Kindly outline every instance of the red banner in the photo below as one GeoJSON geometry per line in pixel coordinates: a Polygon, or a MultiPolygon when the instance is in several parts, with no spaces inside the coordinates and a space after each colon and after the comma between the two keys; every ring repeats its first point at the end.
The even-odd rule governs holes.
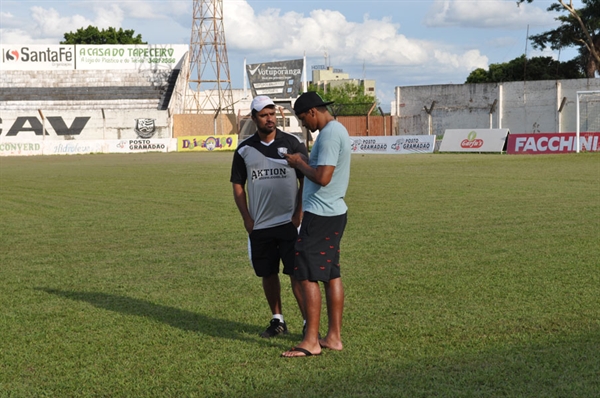
{"type": "MultiPolygon", "coordinates": [[[[535,134],[509,134],[508,138],[507,149],[507,154],[551,154],[576,152],[577,146],[577,142],[576,133],[539,133],[535,134]]],[[[585,133],[580,133],[580,152],[593,152],[600,151],[600,132],[587,132],[585,133]]]]}

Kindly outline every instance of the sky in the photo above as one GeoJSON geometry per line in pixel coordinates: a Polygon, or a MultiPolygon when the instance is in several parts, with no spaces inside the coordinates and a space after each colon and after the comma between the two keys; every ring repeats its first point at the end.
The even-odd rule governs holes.
{"type": "MultiPolygon", "coordinates": [[[[576,56],[575,49],[557,51],[533,49],[526,37],[550,30],[559,25],[555,19],[560,14],[546,9],[555,1],[537,0],[530,4],[518,4],[515,0],[223,0],[224,26],[232,89],[242,89],[244,84],[244,59],[249,64],[297,59],[306,56],[309,81],[311,66],[326,65],[342,70],[355,79],[371,79],[376,81],[376,94],[384,111],[389,111],[395,87],[443,84],[463,84],[472,70],[506,62],[525,54],[529,57],[547,55],[564,62],[576,56]]],[[[113,27],[133,30],[150,44],[190,44],[194,0],[0,0],[0,44],[57,44],[64,39],[64,34],[91,25],[101,28],[113,27]]],[[[576,8],[581,7],[581,1],[572,1],[576,8]]]]}

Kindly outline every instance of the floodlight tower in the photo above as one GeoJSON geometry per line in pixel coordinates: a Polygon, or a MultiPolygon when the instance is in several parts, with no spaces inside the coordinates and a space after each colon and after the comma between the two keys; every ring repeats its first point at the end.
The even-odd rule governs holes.
{"type": "Polygon", "coordinates": [[[214,114],[216,120],[219,114],[234,114],[233,99],[223,23],[223,0],[193,0],[193,20],[189,54],[190,60],[190,68],[188,78],[188,90],[192,90],[186,95],[185,108],[185,113],[214,114]]]}

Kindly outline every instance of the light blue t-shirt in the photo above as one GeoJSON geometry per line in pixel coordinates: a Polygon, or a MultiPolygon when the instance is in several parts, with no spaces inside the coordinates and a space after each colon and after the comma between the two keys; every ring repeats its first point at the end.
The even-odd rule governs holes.
{"type": "Polygon", "coordinates": [[[309,165],[314,168],[318,166],[335,166],[334,172],[330,182],[325,188],[305,178],[303,193],[303,210],[322,216],[336,216],[346,213],[348,208],[344,200],[349,181],[350,174],[351,142],[346,128],[340,123],[334,120],[329,122],[319,133],[310,153],[309,165]]]}

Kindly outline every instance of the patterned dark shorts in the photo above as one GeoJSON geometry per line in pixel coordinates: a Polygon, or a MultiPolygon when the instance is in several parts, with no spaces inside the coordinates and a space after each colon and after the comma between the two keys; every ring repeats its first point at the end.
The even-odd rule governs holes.
{"type": "Polygon", "coordinates": [[[298,280],[320,281],[327,282],[340,277],[340,244],[347,221],[347,214],[329,217],[319,216],[305,211],[299,235],[295,245],[296,254],[296,258],[294,270],[294,277],[298,280]]]}

